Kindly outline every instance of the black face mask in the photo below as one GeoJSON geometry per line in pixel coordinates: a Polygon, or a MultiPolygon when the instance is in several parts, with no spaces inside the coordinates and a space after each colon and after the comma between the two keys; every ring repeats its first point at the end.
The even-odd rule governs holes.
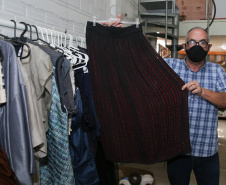
{"type": "Polygon", "coordinates": [[[190,48],[191,49],[186,50],[187,57],[193,62],[200,62],[205,59],[205,58],[208,53],[208,51],[206,51],[200,46],[198,45],[196,45],[190,48]]]}

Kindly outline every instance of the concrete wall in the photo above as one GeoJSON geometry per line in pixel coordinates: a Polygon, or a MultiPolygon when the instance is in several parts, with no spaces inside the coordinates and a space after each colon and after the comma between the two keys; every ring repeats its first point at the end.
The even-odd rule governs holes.
{"type": "MultiPolygon", "coordinates": [[[[109,18],[118,14],[123,14],[123,19],[130,20],[134,20],[137,16],[137,8],[138,0],[77,0],[0,0],[0,19],[9,20],[13,19],[19,24],[20,20],[21,21],[38,26],[46,28],[53,29],[57,31],[63,32],[67,31],[67,33],[78,35],[84,37],[85,35],[86,23],[91,20],[92,22],[94,16],[101,20],[105,20],[109,18]]],[[[13,34],[13,30],[0,26],[0,33],[10,36],[14,35],[13,34]]],[[[22,32],[19,30],[18,35],[22,32]]]]}
{"type": "MultiPolygon", "coordinates": [[[[56,30],[57,31],[71,33],[82,36],[86,35],[85,34],[85,29],[87,21],[91,20],[94,15],[101,19],[106,19],[106,11],[109,4],[110,0],[0,0],[0,18],[5,20],[9,20],[13,19],[18,23],[21,21],[38,26],[56,30]]],[[[12,29],[7,29],[1,26],[0,28],[0,32],[4,34],[9,35],[12,33],[12,29]]]]}

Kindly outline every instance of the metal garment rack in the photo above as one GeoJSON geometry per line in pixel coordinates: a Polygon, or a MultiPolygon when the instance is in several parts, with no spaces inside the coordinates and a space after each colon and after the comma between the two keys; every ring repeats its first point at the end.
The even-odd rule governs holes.
{"type": "MultiPolygon", "coordinates": [[[[14,22],[5,20],[4,19],[0,19],[0,26],[1,26],[14,29],[14,22]]],[[[16,29],[19,30],[24,30],[25,28],[26,27],[22,24],[21,24],[18,22],[16,26],[16,29]]],[[[81,43],[82,42],[86,39],[84,38],[79,36],[77,39],[73,38],[73,41],[76,41],[81,43]]],[[[36,30],[35,29],[31,29],[31,31],[29,26],[28,25],[28,29],[29,33],[30,31],[35,34],[36,34],[36,30]]],[[[69,35],[66,34],[67,41],[68,40],[70,39],[69,35]]],[[[39,37],[41,33],[41,32],[39,29],[38,31],[39,37]]],[[[48,36],[51,36],[50,32],[49,34],[48,32],[48,36]]],[[[43,34],[46,35],[45,31],[43,34]]],[[[52,30],[55,31],[57,30],[52,30]]]]}

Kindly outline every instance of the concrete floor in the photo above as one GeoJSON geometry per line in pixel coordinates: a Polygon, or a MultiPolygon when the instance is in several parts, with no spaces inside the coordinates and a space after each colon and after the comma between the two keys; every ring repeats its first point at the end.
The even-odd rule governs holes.
{"type": "MultiPolygon", "coordinates": [[[[119,164],[119,177],[122,176],[123,176],[123,174],[120,170],[120,166],[127,167],[137,168],[146,170],[150,171],[154,174],[155,180],[155,185],[170,185],[169,181],[168,180],[166,169],[166,163],[164,162],[160,163],[158,163],[150,165],[137,164],[133,163],[127,164],[119,164]]],[[[226,185],[226,119],[222,119],[220,120],[219,121],[218,131],[219,143],[219,148],[220,166],[220,185],[226,185]]],[[[189,185],[197,185],[194,174],[192,172],[191,176],[191,180],[189,185]]]]}
{"type": "MultiPolygon", "coordinates": [[[[144,169],[151,171],[154,175],[155,179],[155,185],[170,185],[169,181],[168,180],[166,169],[166,164],[164,163],[157,163],[152,165],[148,165],[136,164],[132,163],[134,164],[121,164],[124,166],[130,166],[134,168],[134,167],[144,169]]],[[[221,167],[220,172],[220,185],[226,185],[226,169],[222,169],[221,167]]],[[[194,174],[192,172],[191,176],[191,180],[189,185],[197,185],[194,174]]]]}

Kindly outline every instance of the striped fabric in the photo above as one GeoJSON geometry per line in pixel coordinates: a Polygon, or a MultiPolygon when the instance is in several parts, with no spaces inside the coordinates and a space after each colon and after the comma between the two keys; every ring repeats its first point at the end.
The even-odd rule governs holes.
{"type": "MultiPolygon", "coordinates": [[[[204,99],[197,95],[189,92],[188,98],[189,112],[189,120],[190,138],[192,150],[191,154],[192,156],[203,157],[211,156],[217,153],[218,149],[218,131],[217,133],[218,125],[218,108],[204,99]]],[[[206,61],[205,65],[201,67],[199,71],[195,72],[190,69],[186,64],[185,59],[181,60],[177,59],[164,59],[178,75],[183,79],[185,83],[195,80],[202,86],[200,87],[206,88],[215,92],[226,92],[226,77],[225,72],[221,66],[212,62],[206,61]]]]}
{"type": "Polygon", "coordinates": [[[180,154],[185,154],[190,152],[190,148],[188,118],[188,92],[180,90],[184,83],[178,76],[156,52],[143,35],[141,27],[132,26],[123,28],[111,27],[105,27],[99,24],[94,27],[92,22],[88,22],[87,27],[86,34],[88,54],[90,58],[89,67],[96,111],[101,125],[101,138],[106,158],[111,161],[124,162],[153,163],[165,160],[180,154]]]}
{"type": "Polygon", "coordinates": [[[53,85],[52,90],[52,103],[49,116],[49,129],[47,133],[47,151],[48,149],[47,157],[40,159],[40,179],[42,185],[74,185],[75,183],[73,171],[71,158],[69,148],[68,127],[67,118],[67,114],[62,112],[59,94],[57,88],[56,82],[54,77],[55,71],[55,67],[52,77],[52,81],[53,85]]]}

